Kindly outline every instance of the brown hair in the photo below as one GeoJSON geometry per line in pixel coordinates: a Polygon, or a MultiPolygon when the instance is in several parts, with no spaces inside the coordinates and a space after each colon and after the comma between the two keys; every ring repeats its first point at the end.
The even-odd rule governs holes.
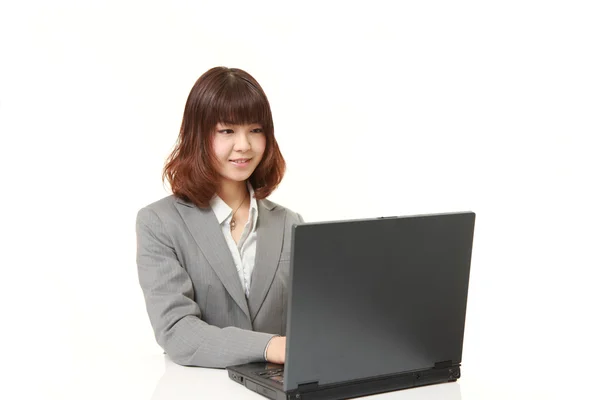
{"type": "Polygon", "coordinates": [[[217,161],[212,147],[212,143],[217,123],[234,124],[261,124],[266,138],[266,146],[264,155],[249,180],[255,191],[255,199],[263,199],[272,193],[282,180],[285,170],[285,162],[274,136],[274,128],[270,106],[266,96],[258,82],[246,72],[237,68],[215,67],[204,73],[192,87],[185,106],[181,128],[175,148],[167,159],[163,172],[163,181],[168,180],[173,194],[200,207],[208,207],[210,200],[215,194],[219,185],[220,176],[216,169],[217,161]]]}

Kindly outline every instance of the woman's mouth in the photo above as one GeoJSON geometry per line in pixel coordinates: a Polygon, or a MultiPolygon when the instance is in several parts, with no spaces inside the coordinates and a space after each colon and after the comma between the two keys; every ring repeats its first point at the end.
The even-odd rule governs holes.
{"type": "Polygon", "coordinates": [[[243,167],[248,166],[251,160],[251,158],[239,158],[241,159],[229,160],[229,161],[237,167],[243,167]]]}

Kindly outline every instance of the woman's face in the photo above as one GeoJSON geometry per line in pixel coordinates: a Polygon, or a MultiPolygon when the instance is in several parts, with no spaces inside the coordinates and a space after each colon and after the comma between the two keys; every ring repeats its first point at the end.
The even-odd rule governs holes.
{"type": "Polygon", "coordinates": [[[218,123],[216,127],[216,132],[213,139],[213,148],[218,161],[217,169],[222,177],[227,180],[238,181],[244,181],[248,179],[256,168],[263,157],[266,145],[266,137],[260,124],[238,125],[231,125],[218,123]]]}

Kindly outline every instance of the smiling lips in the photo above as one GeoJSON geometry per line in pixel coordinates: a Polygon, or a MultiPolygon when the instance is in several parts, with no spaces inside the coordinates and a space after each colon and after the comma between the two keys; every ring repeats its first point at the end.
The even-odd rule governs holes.
{"type": "Polygon", "coordinates": [[[245,166],[249,165],[249,160],[250,162],[251,158],[240,158],[238,159],[230,160],[230,162],[237,166],[245,166]]]}

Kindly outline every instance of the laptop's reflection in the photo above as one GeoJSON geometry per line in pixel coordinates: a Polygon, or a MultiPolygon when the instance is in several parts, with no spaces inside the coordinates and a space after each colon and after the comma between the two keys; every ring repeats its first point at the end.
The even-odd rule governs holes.
{"type": "MultiPolygon", "coordinates": [[[[165,371],[157,384],[153,394],[151,400],[170,400],[174,399],[183,400],[197,400],[201,398],[218,398],[257,399],[263,397],[230,380],[226,371],[221,369],[213,369],[178,366],[165,355],[165,371]]],[[[366,398],[375,399],[428,400],[432,399],[461,400],[460,384],[452,383],[439,384],[370,396],[366,398]]]]}

